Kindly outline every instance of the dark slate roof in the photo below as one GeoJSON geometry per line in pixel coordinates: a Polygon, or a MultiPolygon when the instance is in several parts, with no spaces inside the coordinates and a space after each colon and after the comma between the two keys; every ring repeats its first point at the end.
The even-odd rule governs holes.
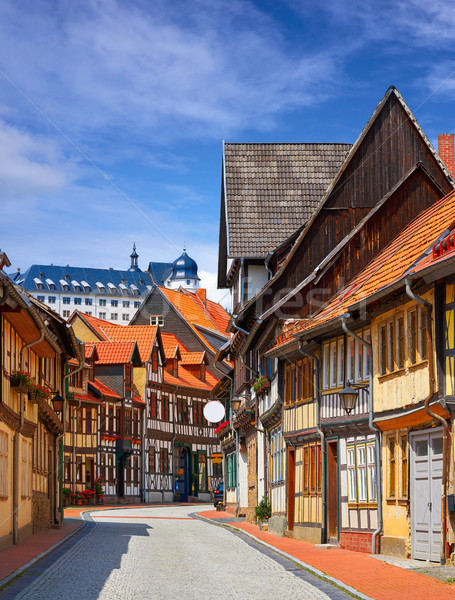
{"type": "Polygon", "coordinates": [[[25,272],[12,275],[13,281],[27,291],[39,291],[35,279],[42,281],[44,291],[49,291],[53,289],[46,280],[52,281],[55,285],[55,292],[65,292],[60,280],[67,281],[69,287],[68,291],[74,293],[75,291],[72,281],[76,281],[82,286],[83,281],[87,282],[91,288],[88,292],[81,287],[80,293],[100,293],[96,282],[104,284],[107,294],[109,294],[108,283],[115,285],[118,295],[139,296],[146,296],[150,290],[146,286],[152,286],[154,282],[149,272],[133,272],[125,270],[86,268],[80,267],[45,265],[33,265],[25,272]],[[120,285],[123,279],[128,290],[124,293],[120,293],[120,285]],[[140,293],[135,294],[130,285],[135,285],[140,293]]]}
{"type": "Polygon", "coordinates": [[[224,189],[227,212],[227,229],[228,241],[227,256],[232,257],[263,257],[276,248],[304,223],[309,220],[344,161],[352,144],[330,143],[225,143],[223,160],[224,164],[224,189]]]}
{"type": "Polygon", "coordinates": [[[162,286],[169,276],[171,274],[173,263],[167,263],[149,262],[148,270],[155,284],[162,286]]]}

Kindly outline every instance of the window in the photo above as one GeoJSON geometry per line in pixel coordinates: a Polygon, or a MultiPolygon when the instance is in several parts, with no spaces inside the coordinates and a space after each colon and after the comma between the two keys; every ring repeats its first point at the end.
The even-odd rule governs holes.
{"type": "Polygon", "coordinates": [[[130,319],[130,318],[129,314],[123,314],[122,316],[122,320],[125,321],[129,321],[130,319]]]}
{"type": "Polygon", "coordinates": [[[190,280],[186,280],[187,285],[190,285],[191,283],[191,281],[190,280]]]}
{"type": "Polygon", "coordinates": [[[108,476],[108,480],[112,485],[114,482],[114,457],[111,453],[108,456],[108,464],[107,468],[108,476]]]}
{"type": "Polygon", "coordinates": [[[130,301],[123,301],[122,304],[124,308],[129,308],[130,306],[130,301]]]}
{"type": "Polygon", "coordinates": [[[313,398],[313,360],[309,358],[305,358],[296,363],[296,374],[297,378],[296,385],[296,398],[298,402],[311,401],[313,398]]]}
{"type": "Polygon", "coordinates": [[[406,500],[408,497],[408,440],[407,435],[399,432],[395,432],[386,438],[387,458],[387,500],[406,500]]]}
{"type": "Polygon", "coordinates": [[[169,421],[169,397],[166,396],[162,398],[162,411],[161,416],[163,420],[168,421],[169,421]]]}
{"type": "Polygon", "coordinates": [[[158,418],[157,413],[157,396],[156,392],[151,394],[150,403],[150,416],[153,420],[158,418]]]}
{"type": "Polygon", "coordinates": [[[77,409],[76,418],[76,432],[78,433],[82,433],[83,431],[83,424],[82,426],[83,420],[83,411],[82,407],[77,409]]]}
{"type": "Polygon", "coordinates": [[[45,301],[45,296],[41,295],[38,295],[37,298],[39,301],[44,303],[45,301]]]}
{"type": "Polygon", "coordinates": [[[71,301],[71,298],[69,297],[64,297],[62,298],[63,304],[69,305],[71,301]]]}
{"type": "Polygon", "coordinates": [[[155,473],[156,471],[156,463],[155,448],[150,446],[149,451],[149,469],[150,473],[155,473]]]}
{"type": "Polygon", "coordinates": [[[93,315],[92,314],[92,311],[85,311],[85,314],[89,316],[93,315]]]}
{"type": "Polygon", "coordinates": [[[131,437],[132,435],[132,410],[130,409],[124,409],[124,433],[125,437],[131,437]]]}
{"type": "Polygon", "coordinates": [[[169,473],[169,466],[168,449],[163,447],[160,451],[160,472],[163,473],[169,473]]]}
{"type": "Polygon", "coordinates": [[[139,413],[136,409],[133,412],[133,436],[137,438],[138,437],[139,437],[140,428],[139,423],[139,413]]]}
{"type": "Polygon", "coordinates": [[[158,370],[158,352],[156,348],[154,348],[152,355],[152,370],[155,374],[158,370]]]}
{"type": "Polygon", "coordinates": [[[392,317],[385,322],[379,325],[379,372],[381,376],[416,364],[420,361],[426,360],[426,314],[425,309],[418,307],[408,310],[406,314],[401,313],[392,317]]]}
{"type": "Polygon", "coordinates": [[[63,316],[64,318],[68,318],[70,315],[70,311],[68,310],[63,310],[63,316]]]}
{"type": "Polygon", "coordinates": [[[65,456],[64,461],[64,475],[65,481],[70,482],[72,478],[71,475],[71,461],[69,456],[65,456]]]}
{"type": "Polygon", "coordinates": [[[114,433],[114,407],[112,406],[109,407],[108,426],[108,432],[112,434],[114,433]]]}
{"type": "Polygon", "coordinates": [[[367,442],[363,442],[348,444],[347,449],[348,496],[349,504],[374,504],[377,502],[375,449],[375,441],[367,442]]]}
{"type": "Polygon", "coordinates": [[[76,460],[76,481],[78,482],[82,482],[83,480],[83,468],[82,457],[77,455],[76,460]]]}
{"type": "Polygon", "coordinates": [[[164,319],[163,315],[153,315],[155,316],[150,316],[150,325],[155,326],[163,326],[164,324],[164,319]]]}
{"type": "Polygon", "coordinates": [[[8,447],[9,437],[7,433],[0,431],[0,497],[8,497],[8,447]]]}
{"type": "Polygon", "coordinates": [[[232,453],[226,457],[226,469],[227,473],[226,482],[226,486],[231,489],[237,487],[237,467],[236,454],[232,453]]]}
{"type": "Polygon", "coordinates": [[[189,423],[188,404],[187,399],[182,398],[178,398],[177,401],[177,422],[184,423],[189,423]]]}
{"type": "Polygon", "coordinates": [[[396,318],[397,345],[396,346],[396,365],[398,369],[404,368],[405,354],[405,345],[404,322],[404,317],[402,315],[396,318]]]}
{"type": "Polygon", "coordinates": [[[118,320],[118,313],[111,313],[110,319],[113,320],[118,320]]]}
{"type": "Polygon", "coordinates": [[[101,306],[105,307],[106,305],[106,299],[100,299],[99,302],[99,306],[101,306]]]}
{"type": "Polygon", "coordinates": [[[321,493],[321,460],[320,443],[312,442],[303,445],[302,449],[303,455],[303,495],[317,495],[321,493]]]}
{"type": "Polygon", "coordinates": [[[51,304],[55,304],[56,302],[56,297],[54,296],[48,296],[48,303],[51,304]]]}
{"type": "Polygon", "coordinates": [[[88,408],[86,410],[86,433],[88,433],[88,434],[92,433],[92,410],[88,408]]]}
{"type": "Polygon", "coordinates": [[[112,299],[111,302],[111,307],[118,307],[118,300],[116,300],[112,299]]]}
{"type": "Polygon", "coordinates": [[[106,319],[106,312],[99,312],[99,318],[102,319],[106,319]]]}
{"type": "Polygon", "coordinates": [[[92,299],[90,298],[85,298],[85,305],[88,306],[92,306],[92,299]]]}
{"type": "Polygon", "coordinates": [[[425,308],[420,308],[419,311],[419,356],[421,361],[426,360],[427,356],[427,316],[425,308]]]}
{"type": "Polygon", "coordinates": [[[81,305],[82,303],[82,298],[78,297],[74,298],[74,304],[77,305],[81,305]]]}
{"type": "Polygon", "coordinates": [[[141,303],[139,302],[141,301],[134,301],[134,308],[139,308],[141,303]]]}
{"type": "MultiPolygon", "coordinates": [[[[355,344],[353,338],[348,338],[345,344],[344,336],[327,341],[323,345],[322,356],[323,360],[322,367],[322,384],[324,390],[340,389],[344,386],[345,378],[345,369],[346,371],[346,381],[355,382],[355,350],[355,344]]],[[[358,368],[360,373],[362,370],[362,363],[358,368]]],[[[362,335],[362,331],[359,331],[360,335],[362,335]]]]}

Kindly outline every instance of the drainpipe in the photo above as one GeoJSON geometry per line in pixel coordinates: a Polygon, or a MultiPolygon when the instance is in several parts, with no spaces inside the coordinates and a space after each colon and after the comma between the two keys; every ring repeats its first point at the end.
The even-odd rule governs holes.
{"type": "Polygon", "coordinates": [[[375,435],[375,463],[377,483],[377,512],[378,526],[372,536],[372,543],[371,554],[376,554],[376,541],[383,527],[382,492],[381,454],[381,433],[379,429],[373,422],[373,372],[372,345],[352,331],[347,327],[346,320],[350,315],[347,313],[341,317],[342,328],[345,333],[361,343],[369,352],[369,387],[368,400],[369,428],[375,435]]]}
{"type": "Polygon", "coordinates": [[[429,378],[429,392],[424,401],[424,407],[427,414],[440,423],[443,429],[443,456],[442,479],[442,497],[441,504],[442,524],[441,522],[442,529],[440,557],[440,565],[446,565],[446,540],[447,518],[447,486],[448,444],[448,426],[447,422],[443,417],[436,414],[430,409],[430,402],[435,393],[435,383],[433,353],[432,324],[432,304],[413,293],[411,287],[412,281],[410,277],[405,278],[406,293],[409,297],[420,305],[426,307],[426,318],[427,324],[426,328],[427,340],[427,351],[429,378]]]}
{"type": "Polygon", "coordinates": [[[321,491],[322,513],[323,517],[322,522],[321,543],[326,543],[327,527],[327,504],[326,481],[326,445],[325,434],[320,426],[320,408],[321,404],[320,383],[320,363],[319,359],[315,354],[303,351],[302,340],[299,340],[299,350],[302,355],[312,359],[315,361],[316,379],[316,402],[317,406],[316,415],[316,428],[321,440],[321,475],[322,487],[321,491]]]}
{"type": "MultiPolygon", "coordinates": [[[[19,404],[20,424],[14,435],[13,448],[13,544],[19,544],[19,538],[18,513],[19,509],[19,472],[20,450],[20,439],[24,426],[25,416],[24,412],[25,408],[25,401],[23,398],[22,392],[19,396],[19,404]]],[[[35,345],[41,342],[44,338],[45,332],[44,327],[40,324],[36,323],[40,331],[40,336],[31,342],[22,346],[19,355],[19,361],[20,369],[24,370],[24,352],[35,345]]]]}
{"type": "MultiPolygon", "coordinates": [[[[70,371],[63,376],[63,399],[64,397],[62,420],[63,428],[62,433],[58,435],[55,441],[55,449],[54,453],[55,465],[55,480],[54,491],[55,495],[54,510],[54,517],[55,523],[63,524],[64,511],[63,510],[63,503],[60,502],[60,518],[58,509],[59,501],[62,497],[63,479],[62,472],[59,478],[59,467],[62,467],[63,461],[63,442],[66,426],[67,391],[66,383],[69,377],[81,371],[85,365],[85,345],[80,350],[79,367],[74,371],[70,372],[70,371]],[[61,454],[61,460],[59,465],[59,454],[61,454]]],[[[74,452],[75,438],[74,440],[75,433],[74,412],[73,415],[73,426],[72,430],[73,434],[73,478],[75,473],[74,469],[75,467],[74,452]]]]}
{"type": "Polygon", "coordinates": [[[269,266],[269,264],[270,260],[274,253],[271,251],[269,251],[267,256],[264,262],[265,267],[269,274],[269,280],[273,278],[273,274],[272,270],[269,266]]]}

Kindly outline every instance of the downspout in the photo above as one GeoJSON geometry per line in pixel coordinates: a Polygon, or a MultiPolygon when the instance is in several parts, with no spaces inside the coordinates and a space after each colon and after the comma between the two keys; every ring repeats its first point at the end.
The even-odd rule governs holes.
{"type": "Polygon", "coordinates": [[[321,493],[322,513],[323,517],[322,522],[321,539],[321,543],[326,543],[327,527],[327,502],[326,479],[326,445],[325,434],[320,426],[320,408],[321,404],[320,383],[320,363],[319,359],[315,354],[304,351],[302,347],[302,340],[299,340],[299,350],[302,355],[312,359],[315,361],[316,379],[316,428],[321,440],[321,478],[322,484],[321,493]]]}
{"type": "Polygon", "coordinates": [[[269,266],[269,264],[270,260],[274,253],[271,251],[269,251],[267,256],[265,259],[264,263],[265,267],[269,274],[269,280],[273,278],[273,274],[272,270],[269,266]]]}
{"type": "Polygon", "coordinates": [[[447,485],[448,445],[448,426],[447,422],[443,417],[436,414],[430,409],[430,402],[435,393],[435,384],[433,352],[432,325],[432,304],[413,293],[411,287],[412,281],[410,277],[405,278],[406,293],[409,297],[420,305],[426,307],[426,327],[427,341],[426,339],[429,377],[429,392],[424,401],[424,407],[427,414],[441,424],[443,428],[443,456],[442,479],[442,491],[441,510],[442,514],[441,533],[440,565],[446,565],[446,559],[447,502],[447,485]]]}
{"type": "Polygon", "coordinates": [[[375,434],[375,463],[377,483],[376,489],[377,491],[377,514],[378,526],[372,536],[371,554],[376,554],[376,541],[383,527],[382,492],[381,452],[381,433],[379,429],[373,422],[373,365],[372,344],[367,342],[347,327],[346,320],[351,315],[347,314],[341,317],[342,330],[348,335],[352,337],[364,346],[369,351],[369,384],[368,403],[369,425],[370,430],[375,434]]]}
{"type": "MultiPolygon", "coordinates": [[[[13,450],[13,544],[19,544],[19,538],[18,515],[19,507],[19,473],[20,445],[20,436],[23,430],[25,421],[24,406],[25,402],[22,397],[22,392],[19,396],[19,404],[20,424],[14,435],[13,450]]],[[[40,336],[31,342],[22,346],[19,355],[19,361],[20,369],[23,370],[24,368],[23,362],[24,358],[24,352],[35,345],[39,343],[44,339],[45,331],[42,325],[35,322],[40,331],[40,336]]]]}
{"type": "MultiPolygon", "coordinates": [[[[63,399],[64,397],[62,420],[63,428],[62,433],[58,435],[55,441],[55,449],[54,453],[55,461],[55,471],[56,481],[54,487],[55,496],[54,509],[54,515],[55,523],[63,524],[63,504],[60,502],[60,519],[58,515],[58,509],[59,499],[61,499],[63,484],[63,476],[59,477],[59,464],[58,457],[59,453],[63,453],[63,448],[62,446],[66,428],[67,391],[67,379],[71,376],[76,374],[84,368],[85,364],[85,345],[80,350],[79,365],[76,370],[64,374],[62,382],[63,390],[63,399]]],[[[74,411],[73,414],[72,434],[73,440],[73,464],[72,475],[75,476],[75,459],[74,455],[75,437],[74,411]]],[[[79,408],[81,403],[79,400],[79,408]]]]}

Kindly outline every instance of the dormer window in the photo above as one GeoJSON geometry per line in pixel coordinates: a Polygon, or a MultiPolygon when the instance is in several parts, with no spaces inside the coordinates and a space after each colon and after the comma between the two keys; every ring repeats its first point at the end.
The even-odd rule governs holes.
{"type": "Polygon", "coordinates": [[[105,288],[104,284],[98,281],[97,280],[96,285],[101,293],[105,293],[105,288]]]}
{"type": "Polygon", "coordinates": [[[75,280],[73,280],[72,279],[71,284],[73,287],[74,291],[79,292],[81,291],[81,286],[79,282],[75,280]]]}
{"type": "Polygon", "coordinates": [[[59,282],[61,287],[63,291],[68,291],[69,289],[69,287],[67,281],[63,279],[60,279],[59,282]]]}
{"type": "Polygon", "coordinates": [[[49,278],[47,278],[46,281],[46,283],[49,289],[53,290],[56,289],[55,283],[49,278]]]}
{"type": "Polygon", "coordinates": [[[81,283],[83,287],[84,292],[88,293],[89,291],[90,293],[90,285],[84,280],[82,280],[81,283]]]}
{"type": "Polygon", "coordinates": [[[153,315],[151,316],[150,317],[150,325],[155,326],[164,326],[164,316],[162,315],[153,315]]]}
{"type": "Polygon", "coordinates": [[[139,291],[138,287],[134,284],[130,284],[130,288],[133,294],[135,295],[139,295],[139,291]]]}
{"type": "Polygon", "coordinates": [[[110,282],[108,282],[107,286],[110,292],[110,293],[115,295],[117,292],[116,286],[110,282]]]}
{"type": "Polygon", "coordinates": [[[126,285],[124,283],[120,283],[119,286],[119,288],[122,294],[125,295],[128,293],[128,289],[126,285]]]}
{"type": "Polygon", "coordinates": [[[40,279],[36,277],[35,276],[34,281],[35,285],[38,290],[42,290],[44,289],[44,285],[41,279],[40,279]]]}

